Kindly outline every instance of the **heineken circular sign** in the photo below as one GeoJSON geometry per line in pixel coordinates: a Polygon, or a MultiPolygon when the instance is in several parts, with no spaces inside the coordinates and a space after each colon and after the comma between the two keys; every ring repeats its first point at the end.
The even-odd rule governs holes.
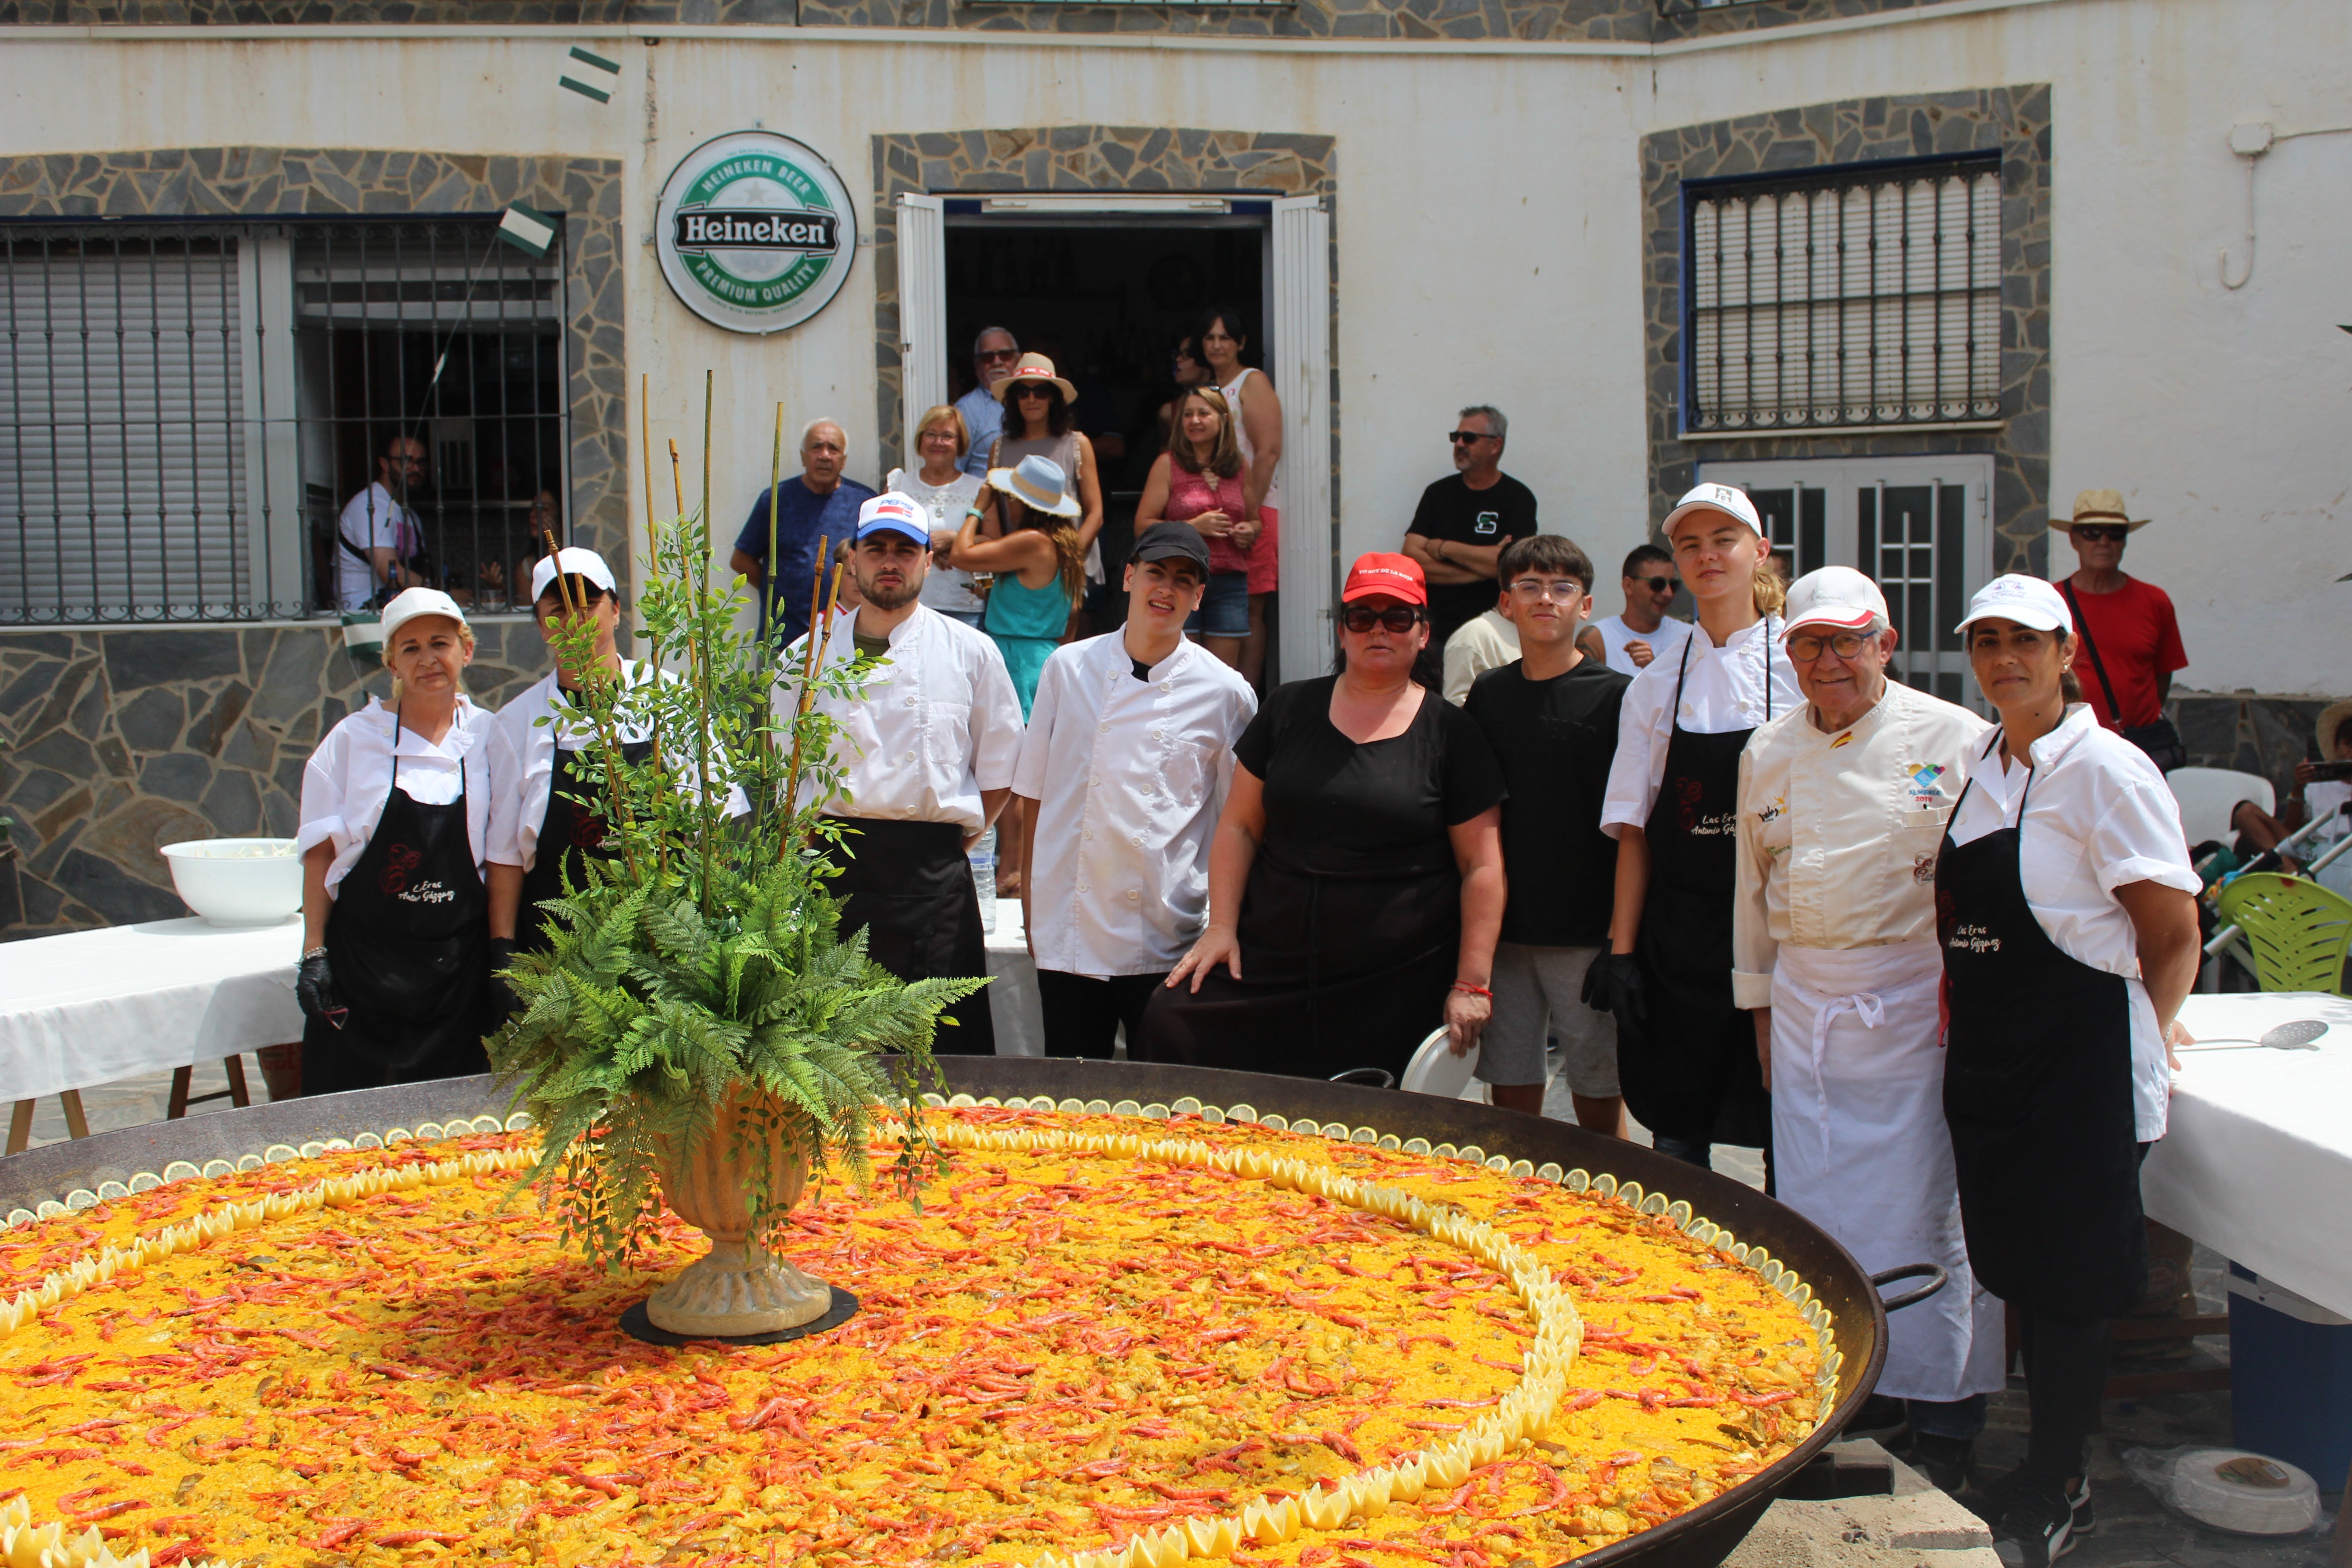
{"type": "Polygon", "coordinates": [[[661,193],[656,216],[656,243],[663,274],[684,304],[711,324],[738,332],[769,333],[796,325],[817,313],[835,296],[847,277],[856,244],[856,219],[846,187],[824,158],[789,137],[756,131],[724,135],[698,148],[677,167],[661,193]]]}

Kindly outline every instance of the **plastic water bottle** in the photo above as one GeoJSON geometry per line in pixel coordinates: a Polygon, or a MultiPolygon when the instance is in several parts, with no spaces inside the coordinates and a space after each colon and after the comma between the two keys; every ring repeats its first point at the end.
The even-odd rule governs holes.
{"type": "Polygon", "coordinates": [[[995,830],[992,826],[967,855],[977,894],[983,931],[992,934],[997,924],[995,881],[995,830]]]}

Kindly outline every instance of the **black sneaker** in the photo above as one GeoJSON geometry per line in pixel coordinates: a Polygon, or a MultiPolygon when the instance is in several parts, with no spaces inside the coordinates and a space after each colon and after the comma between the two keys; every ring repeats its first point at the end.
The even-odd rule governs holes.
{"type": "Polygon", "coordinates": [[[1954,1496],[1964,1490],[1973,1479],[1973,1440],[1916,1432],[1899,1457],[1939,1489],[1954,1496]]]}
{"type": "Polygon", "coordinates": [[[2070,1535],[2075,1538],[2086,1537],[2095,1532],[2096,1521],[2088,1479],[2086,1476],[2077,1481],[2067,1499],[2072,1517],[2070,1535]]]}
{"type": "Polygon", "coordinates": [[[1984,1520],[1992,1536],[1994,1552],[2005,1568],[2048,1568],[2074,1548],[2072,1510],[2063,1492],[2046,1492],[2011,1476],[1980,1491],[1972,1489],[1957,1499],[1984,1520]]]}

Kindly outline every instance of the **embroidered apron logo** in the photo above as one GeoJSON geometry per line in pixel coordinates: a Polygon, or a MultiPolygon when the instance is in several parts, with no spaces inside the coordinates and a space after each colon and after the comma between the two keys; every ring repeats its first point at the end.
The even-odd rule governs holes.
{"type": "Polygon", "coordinates": [[[1962,923],[1957,925],[1946,942],[1946,946],[1953,950],[1973,952],[1994,952],[2001,950],[2001,938],[1991,934],[1988,927],[1975,923],[1962,923]]]}
{"type": "Polygon", "coordinates": [[[407,845],[394,843],[387,850],[384,868],[379,878],[379,889],[386,895],[398,896],[406,889],[408,875],[421,864],[422,856],[420,851],[407,845]]]}

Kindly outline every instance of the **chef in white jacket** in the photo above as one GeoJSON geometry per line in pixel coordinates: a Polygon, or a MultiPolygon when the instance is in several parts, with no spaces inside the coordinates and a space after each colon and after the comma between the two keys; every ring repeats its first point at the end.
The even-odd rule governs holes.
{"type": "Polygon", "coordinates": [[[1759,729],[1739,758],[1733,986],[1738,1005],[1750,1010],[1771,1099],[1778,1197],[1831,1233],[1872,1272],[1927,1261],[1950,1272],[1943,1292],[1890,1316],[1888,1353],[1871,1427],[1910,1426],[1910,1451],[1938,1482],[1963,1483],[1989,1393],[2004,1387],[2002,1304],[1975,1287],[1963,1238],[1951,1144],[1944,1113],[1934,874],[1940,839],[1986,722],[1968,710],[1885,678],[1896,638],[1881,590],[1858,570],[1833,565],[1803,576],[1790,590],[1784,646],[1807,704],[1759,729]]]}

